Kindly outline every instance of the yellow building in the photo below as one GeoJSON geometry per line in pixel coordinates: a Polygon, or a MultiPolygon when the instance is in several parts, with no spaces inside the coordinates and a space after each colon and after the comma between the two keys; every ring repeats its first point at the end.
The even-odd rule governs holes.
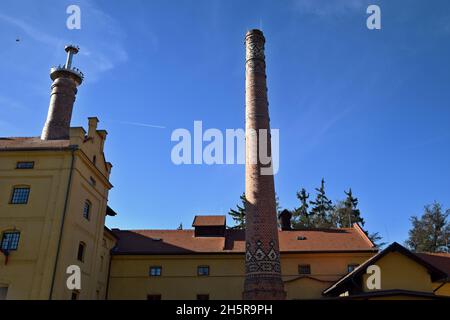
{"type": "MultiPolygon", "coordinates": [[[[330,229],[279,230],[282,274],[288,299],[318,299],[335,297],[339,299],[360,298],[436,298],[447,295],[450,285],[447,278],[450,271],[450,256],[441,255],[440,266],[445,272],[418,255],[412,253],[396,243],[377,254],[377,250],[361,228],[356,223],[352,228],[330,229]],[[371,264],[378,264],[382,271],[382,290],[371,291],[363,286],[363,277],[367,278],[366,269],[371,264]],[[361,291],[336,290],[344,283],[354,284],[355,273],[362,276],[358,283],[362,285],[361,291]]],[[[193,225],[194,229],[186,230],[112,230],[118,240],[117,245],[112,252],[113,256],[109,281],[108,299],[241,299],[244,277],[245,232],[241,230],[226,229],[225,216],[196,216],[193,225]]]]}
{"type": "Polygon", "coordinates": [[[426,254],[428,253],[415,254],[395,242],[381,252],[366,261],[352,272],[342,278],[323,292],[325,296],[342,299],[434,299],[450,297],[450,254],[426,254]],[[372,283],[369,278],[373,274],[367,271],[369,267],[376,265],[379,271],[379,284],[377,288],[372,288],[372,283]]]}
{"type": "Polygon", "coordinates": [[[109,253],[114,244],[114,236],[108,231],[104,232],[105,215],[112,210],[107,210],[108,191],[112,187],[109,180],[112,165],[104,159],[103,148],[107,133],[103,130],[97,130],[98,118],[89,118],[89,129],[87,134],[83,128],[71,128],[69,140],[42,140],[38,138],[0,138],[0,231],[2,242],[2,255],[0,255],[0,295],[12,299],[67,299],[71,298],[96,299],[103,299],[106,293],[107,273],[109,262],[109,253]],[[65,284],[67,279],[66,268],[71,265],[79,265],[82,273],[82,290],[75,292],[68,290],[65,284]]]}
{"type": "MultiPolygon", "coordinates": [[[[241,299],[244,279],[245,230],[226,229],[225,216],[196,216],[193,225],[194,229],[186,230],[112,230],[119,242],[113,252],[108,298],[115,299],[241,299]]],[[[288,299],[301,299],[320,298],[323,290],[331,285],[348,272],[374,255],[378,250],[357,225],[352,228],[331,230],[279,230],[282,271],[288,299]]]]}

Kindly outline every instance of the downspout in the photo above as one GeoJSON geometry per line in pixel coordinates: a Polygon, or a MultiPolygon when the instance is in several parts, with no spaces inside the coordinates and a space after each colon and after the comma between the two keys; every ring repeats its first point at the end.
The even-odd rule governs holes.
{"type": "Polygon", "coordinates": [[[105,296],[105,300],[108,300],[109,291],[110,277],[111,272],[112,256],[112,252],[114,248],[112,248],[109,253],[110,255],[109,263],[108,268],[107,280],[105,296]]]}
{"type": "Polygon", "coordinates": [[[62,239],[64,224],[67,211],[68,201],[70,190],[71,184],[74,165],[75,159],[74,153],[78,147],[74,146],[71,151],[71,164],[69,174],[67,187],[65,200],[61,224],[56,255],[52,278],[51,286],[49,296],[49,300],[52,300],[53,291],[54,287],[55,280],[57,267],[62,239]]]}

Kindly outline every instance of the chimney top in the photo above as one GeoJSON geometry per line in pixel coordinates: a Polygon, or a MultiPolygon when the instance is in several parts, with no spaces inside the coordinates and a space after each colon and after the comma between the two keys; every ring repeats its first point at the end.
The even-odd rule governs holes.
{"type": "Polygon", "coordinates": [[[73,54],[77,54],[79,51],[79,47],[75,45],[70,44],[65,46],[65,51],[68,52],[72,52],[73,54]]]}
{"type": "Polygon", "coordinates": [[[257,29],[251,29],[247,31],[247,35],[254,34],[258,34],[262,36],[263,36],[263,32],[261,30],[257,29]]]}
{"type": "Polygon", "coordinates": [[[67,52],[67,56],[65,64],[63,66],[59,65],[59,66],[51,68],[50,72],[50,76],[52,80],[62,77],[70,78],[76,82],[78,86],[81,84],[84,78],[84,74],[78,68],[72,67],[73,56],[79,52],[79,47],[75,45],[65,45],[65,51],[67,52]]]}

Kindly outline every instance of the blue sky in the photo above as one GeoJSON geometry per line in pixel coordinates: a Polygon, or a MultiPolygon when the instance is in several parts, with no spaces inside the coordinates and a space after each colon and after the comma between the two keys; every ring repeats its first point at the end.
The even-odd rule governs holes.
{"type": "Polygon", "coordinates": [[[87,126],[87,116],[98,116],[101,128],[107,129],[106,157],[114,164],[111,180],[115,187],[110,193],[110,204],[120,215],[108,219],[109,227],[132,228],[176,228],[181,221],[188,228],[195,214],[224,214],[237,203],[244,188],[244,165],[174,165],[170,159],[172,131],[178,127],[192,130],[194,120],[202,120],[204,128],[244,128],[244,36],[247,29],[260,27],[265,32],[269,97],[272,128],[280,128],[280,169],[275,178],[276,188],[282,206],[289,209],[298,206],[295,192],[304,186],[311,194],[324,176],[329,197],[334,200],[344,198],[343,190],[351,187],[358,198],[367,229],[380,232],[385,241],[405,241],[410,226],[409,216],[422,213],[422,206],[437,200],[450,207],[450,131],[450,3],[445,0],[424,1],[414,0],[376,1],[355,0],[335,1],[313,0],[275,1],[110,1],[18,1],[2,0],[0,6],[0,136],[38,136],[46,119],[50,90],[49,67],[65,62],[64,43],[77,43],[82,49],[73,61],[87,76],[79,90],[71,126],[87,126]],[[382,30],[371,31],[366,28],[366,8],[370,3],[381,6],[382,30]],[[66,9],[72,3],[81,7],[81,30],[68,30],[66,9]]]}

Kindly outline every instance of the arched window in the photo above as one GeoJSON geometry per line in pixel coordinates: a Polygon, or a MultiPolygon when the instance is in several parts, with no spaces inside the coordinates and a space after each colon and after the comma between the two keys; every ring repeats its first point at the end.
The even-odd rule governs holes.
{"type": "Polygon", "coordinates": [[[83,211],[83,217],[88,220],[90,220],[91,204],[92,203],[88,200],[86,200],[84,204],[83,211]]]}
{"type": "Polygon", "coordinates": [[[20,231],[13,230],[15,231],[7,231],[3,232],[1,240],[1,244],[0,247],[2,251],[10,251],[17,250],[19,242],[20,236],[20,231]]]}
{"type": "Polygon", "coordinates": [[[78,247],[77,258],[80,262],[84,262],[85,251],[86,245],[84,242],[80,242],[78,247]]]}

